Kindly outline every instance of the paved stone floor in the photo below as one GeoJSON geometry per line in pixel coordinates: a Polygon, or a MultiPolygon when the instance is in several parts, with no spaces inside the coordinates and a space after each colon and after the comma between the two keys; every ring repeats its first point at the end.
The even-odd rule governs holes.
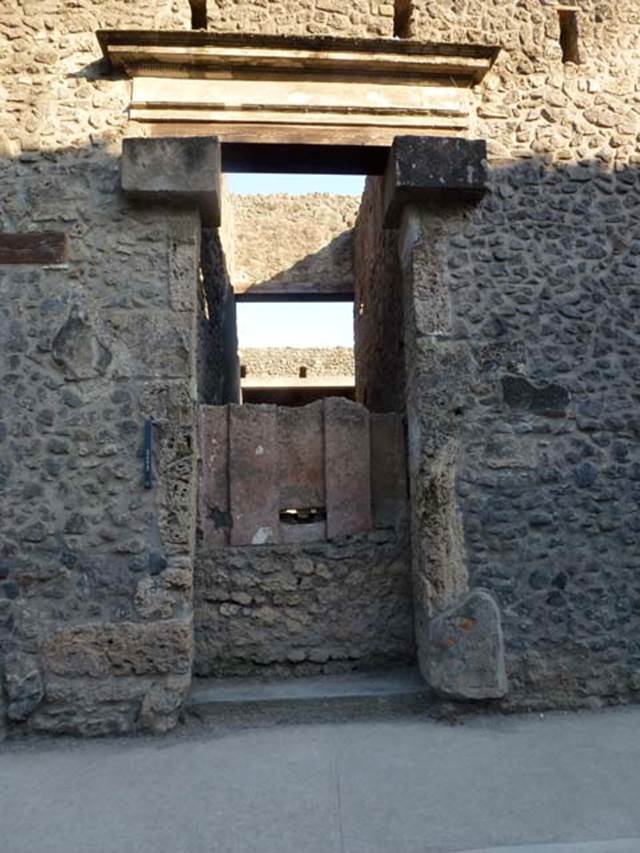
{"type": "Polygon", "coordinates": [[[5,853],[258,853],[444,853],[455,850],[485,853],[640,853],[640,707],[569,714],[468,717],[461,721],[439,721],[405,713],[387,719],[302,723],[264,718],[258,721],[191,718],[178,732],[164,737],[88,741],[34,739],[0,745],[0,850],[5,853]]]}

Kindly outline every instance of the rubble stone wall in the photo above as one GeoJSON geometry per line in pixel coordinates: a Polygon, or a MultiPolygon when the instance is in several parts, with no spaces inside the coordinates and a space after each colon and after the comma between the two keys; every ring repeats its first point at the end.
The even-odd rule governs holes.
{"type": "Polygon", "coordinates": [[[382,36],[390,37],[393,33],[393,3],[380,0],[312,0],[266,0],[260,4],[247,0],[208,0],[208,28],[214,31],[296,35],[337,35],[345,37],[382,36]]]}
{"type": "Polygon", "coordinates": [[[469,586],[490,589],[501,607],[512,705],[545,706],[638,698],[640,671],[637,501],[640,460],[639,406],[635,390],[640,369],[640,337],[635,319],[640,241],[640,13],[636,3],[577,3],[582,64],[562,63],[556,5],[525,1],[516,3],[416,3],[415,35],[425,38],[498,42],[507,46],[479,93],[474,135],[489,139],[490,189],[479,205],[425,205],[408,211],[399,239],[405,274],[405,317],[410,459],[414,484],[415,598],[428,602],[431,613],[448,606],[469,586]]]}
{"type": "Polygon", "coordinates": [[[285,377],[299,378],[300,367],[306,368],[308,378],[324,376],[351,377],[354,373],[354,360],[353,349],[346,347],[306,348],[286,347],[282,348],[271,347],[267,348],[242,348],[239,352],[241,364],[245,369],[247,377],[285,377]]]}
{"type": "Polygon", "coordinates": [[[265,546],[250,548],[218,548],[199,552],[194,591],[196,649],[194,671],[197,675],[299,675],[337,672],[360,668],[410,663],[415,657],[409,549],[405,531],[381,530],[362,536],[301,546],[265,546]]]}
{"type": "Polygon", "coordinates": [[[65,232],[69,242],[69,259],[61,264],[0,266],[0,518],[0,730],[7,714],[12,729],[97,734],[144,728],[160,730],[173,724],[189,685],[192,648],[192,563],[195,493],[195,305],[201,222],[196,208],[168,211],[129,204],[119,193],[120,141],[126,130],[127,82],[103,78],[95,32],[98,27],[189,27],[188,2],[4,2],[0,8],[0,232],[65,232]],[[147,418],[154,418],[154,488],[143,488],[143,427],[147,418]]]}
{"type": "MultiPolygon", "coordinates": [[[[437,609],[468,585],[489,587],[501,605],[513,702],[545,703],[637,697],[640,676],[637,502],[639,468],[637,286],[640,236],[639,123],[640,14],[636,0],[577,0],[581,64],[563,63],[557,5],[539,0],[416,0],[411,33],[419,39],[503,44],[496,66],[476,92],[471,135],[489,140],[490,188],[478,206],[411,211],[401,235],[402,259],[418,298],[404,302],[405,327],[416,331],[405,355],[407,386],[414,395],[410,452],[420,488],[414,509],[421,533],[418,590],[437,609]]],[[[0,9],[0,230],[67,233],[68,262],[0,267],[1,378],[0,403],[0,705],[15,727],[97,733],[171,726],[188,687],[191,653],[191,597],[195,491],[197,334],[196,277],[201,226],[195,209],[168,211],[128,203],[119,193],[118,163],[122,136],[142,132],[128,123],[129,81],[107,78],[95,37],[96,28],[190,28],[189,3],[165,0],[4,0],[0,9]],[[145,419],[155,419],[155,487],[142,488],[142,435],[145,419]]],[[[391,35],[391,3],[301,3],[209,3],[211,29],[346,35],[391,35]]],[[[294,644],[280,637],[278,660],[288,660],[294,644]]],[[[336,646],[339,660],[350,656],[351,638],[336,646]]],[[[318,646],[335,642],[318,634],[318,646]]]]}

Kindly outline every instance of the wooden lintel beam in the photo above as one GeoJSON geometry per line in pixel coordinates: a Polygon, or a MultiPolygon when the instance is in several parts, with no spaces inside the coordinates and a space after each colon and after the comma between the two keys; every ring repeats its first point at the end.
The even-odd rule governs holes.
{"type": "Polygon", "coordinates": [[[17,233],[0,233],[0,265],[30,264],[39,265],[60,264],[66,262],[68,258],[68,237],[65,233],[51,232],[17,233]]]}
{"type": "Polygon", "coordinates": [[[191,6],[192,20],[192,30],[207,30],[207,0],[189,0],[191,6]]]}
{"type": "Polygon", "coordinates": [[[240,301],[285,301],[289,302],[320,301],[353,301],[354,295],[353,281],[285,281],[279,282],[263,282],[247,285],[234,285],[235,298],[240,301]]]}

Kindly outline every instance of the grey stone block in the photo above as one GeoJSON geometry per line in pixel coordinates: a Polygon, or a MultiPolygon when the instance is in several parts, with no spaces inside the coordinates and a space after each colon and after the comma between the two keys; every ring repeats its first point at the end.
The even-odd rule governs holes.
{"type": "Polygon", "coordinates": [[[206,225],[216,227],[220,224],[220,179],[221,165],[220,146],[217,137],[188,137],[184,138],[130,138],[124,140],[121,167],[121,181],[123,191],[132,197],[155,203],[169,204],[194,202],[199,205],[206,225]]]}
{"type": "Polygon", "coordinates": [[[426,679],[430,686],[439,693],[456,699],[469,700],[496,699],[505,696],[508,688],[505,667],[503,637],[499,608],[492,596],[484,590],[476,590],[467,595],[461,602],[432,619],[429,628],[429,646],[426,679]]]}
{"type": "Polygon", "coordinates": [[[447,201],[477,199],[485,192],[487,177],[486,156],[486,144],[484,140],[468,140],[459,138],[404,136],[394,138],[384,179],[383,224],[385,228],[399,227],[402,210],[406,204],[417,204],[435,200],[447,201]]]}
{"type": "Polygon", "coordinates": [[[27,719],[43,699],[44,691],[41,674],[37,662],[34,657],[17,653],[12,653],[7,656],[5,663],[5,682],[8,701],[7,710],[7,715],[10,720],[21,721],[27,719]]]}

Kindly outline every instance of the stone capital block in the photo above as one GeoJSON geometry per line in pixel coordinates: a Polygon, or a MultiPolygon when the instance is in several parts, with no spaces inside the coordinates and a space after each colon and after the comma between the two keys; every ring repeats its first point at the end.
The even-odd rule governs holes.
{"type": "Polygon", "coordinates": [[[508,690],[504,656],[504,645],[500,613],[497,603],[489,592],[475,589],[450,609],[434,617],[430,623],[425,667],[421,660],[421,667],[429,686],[442,695],[455,699],[466,700],[482,700],[503,698],[508,690]]]}
{"type": "Polygon", "coordinates": [[[220,223],[220,184],[221,164],[220,145],[217,137],[161,138],[129,138],[124,140],[121,167],[121,182],[123,191],[130,196],[149,203],[170,204],[193,203],[199,205],[206,226],[217,227],[220,223]]]}
{"type": "Polygon", "coordinates": [[[487,154],[485,141],[445,137],[400,136],[395,138],[390,153],[384,179],[383,224],[385,228],[395,228],[399,226],[403,208],[407,205],[437,201],[447,203],[480,198],[486,189],[487,173],[486,160],[487,154]]]}

